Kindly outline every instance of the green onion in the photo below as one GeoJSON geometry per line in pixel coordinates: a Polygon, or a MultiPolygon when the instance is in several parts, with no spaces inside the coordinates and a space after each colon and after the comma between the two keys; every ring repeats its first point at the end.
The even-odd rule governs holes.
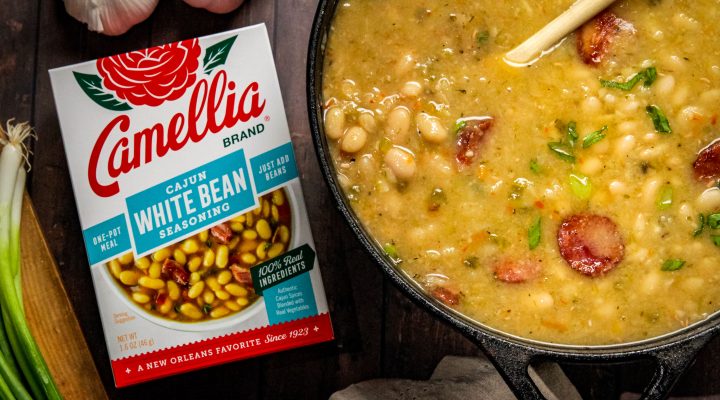
{"type": "Polygon", "coordinates": [[[398,255],[397,250],[394,244],[389,242],[383,245],[383,250],[389,257],[393,259],[393,261],[397,261],[398,259],[398,255]]]}
{"type": "Polygon", "coordinates": [[[536,174],[540,174],[541,172],[541,168],[536,159],[535,160],[534,158],[530,160],[529,166],[530,170],[536,174]]]}
{"type": "Polygon", "coordinates": [[[567,127],[567,139],[568,143],[571,148],[574,147],[576,142],[579,137],[576,127],[576,122],[574,121],[569,121],[567,127]]]}
{"type": "Polygon", "coordinates": [[[572,147],[571,147],[564,143],[560,142],[551,142],[547,144],[549,148],[552,152],[565,161],[572,163],[575,163],[575,158],[572,147]]]}
{"type": "Polygon", "coordinates": [[[478,257],[474,256],[470,256],[463,261],[463,265],[466,267],[473,269],[476,268],[479,260],[478,257]]]}
{"type": "Polygon", "coordinates": [[[710,228],[715,229],[720,229],[720,213],[714,213],[716,214],[712,214],[708,215],[707,220],[707,224],[710,228]]]}
{"type": "Polygon", "coordinates": [[[662,265],[661,270],[664,271],[675,271],[680,269],[681,268],[685,265],[685,261],[680,259],[667,259],[662,265]]]}
{"type": "Polygon", "coordinates": [[[660,190],[656,202],[657,209],[661,211],[666,210],[672,206],[673,202],[673,190],[672,186],[668,185],[664,185],[660,190]]]}
{"type": "Polygon", "coordinates": [[[541,217],[538,217],[533,223],[528,230],[528,236],[529,246],[530,250],[536,249],[540,242],[541,236],[541,217]]]}
{"type": "Polygon", "coordinates": [[[698,225],[696,229],[695,229],[692,234],[694,238],[695,237],[699,236],[703,232],[705,224],[705,217],[703,214],[699,214],[698,217],[698,225]]]}
{"type": "Polygon", "coordinates": [[[467,122],[463,120],[458,120],[455,124],[454,129],[454,133],[456,134],[460,133],[458,132],[463,129],[467,124],[467,122]]]}
{"type": "Polygon", "coordinates": [[[447,203],[447,197],[445,193],[442,188],[437,187],[433,189],[430,195],[429,209],[432,211],[435,211],[439,209],[441,205],[447,203]]]}
{"type": "Polygon", "coordinates": [[[571,189],[575,196],[583,200],[588,200],[592,192],[592,185],[589,178],[581,173],[576,172],[569,175],[569,182],[571,189]]]}
{"type": "Polygon", "coordinates": [[[489,31],[482,31],[477,33],[476,38],[477,43],[479,46],[484,44],[489,40],[490,36],[490,35],[489,31]]]}
{"type": "Polygon", "coordinates": [[[602,128],[589,134],[583,139],[582,146],[584,148],[588,148],[601,140],[606,137],[605,131],[607,131],[607,126],[603,126],[602,128]]]}
{"type": "Polygon", "coordinates": [[[14,125],[8,120],[6,132],[0,127],[0,145],[4,146],[0,155],[0,303],[5,331],[12,349],[12,354],[0,353],[0,376],[6,385],[0,385],[0,397],[12,399],[30,399],[31,397],[21,383],[18,374],[13,372],[10,360],[15,357],[33,396],[38,399],[61,399],[60,393],[55,385],[45,362],[25,320],[20,282],[20,248],[19,241],[20,217],[26,172],[24,166],[27,159],[27,151],[23,141],[32,135],[32,130],[27,123],[14,125]],[[7,389],[13,394],[8,395],[7,389]]]}
{"type": "Polygon", "coordinates": [[[654,105],[649,105],[645,108],[648,114],[652,120],[656,131],[660,133],[668,134],[673,132],[669,124],[668,120],[660,108],[654,105]]]}
{"type": "Polygon", "coordinates": [[[645,69],[631,77],[628,81],[624,82],[620,82],[604,80],[600,80],[602,86],[604,87],[618,89],[626,91],[632,90],[640,81],[644,81],[643,86],[648,87],[652,85],[656,79],[657,75],[656,67],[650,67],[645,69]]]}
{"type": "Polygon", "coordinates": [[[711,235],[711,239],[715,245],[715,246],[720,247],[720,235],[711,235]]]}

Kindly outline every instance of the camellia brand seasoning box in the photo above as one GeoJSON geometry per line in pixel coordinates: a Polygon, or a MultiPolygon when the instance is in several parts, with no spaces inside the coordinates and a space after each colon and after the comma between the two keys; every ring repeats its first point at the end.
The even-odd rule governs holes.
{"type": "Polygon", "coordinates": [[[264,24],[225,33],[154,47],[50,71],[51,79],[91,271],[116,385],[121,387],[185,371],[333,339],[333,334],[306,212],[268,37],[264,24]]]}

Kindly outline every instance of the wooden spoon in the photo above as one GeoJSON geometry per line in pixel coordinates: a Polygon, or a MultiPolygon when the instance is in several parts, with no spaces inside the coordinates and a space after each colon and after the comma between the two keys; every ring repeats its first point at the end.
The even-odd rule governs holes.
{"type": "Polygon", "coordinates": [[[518,46],[505,54],[505,59],[509,64],[517,66],[525,66],[535,61],[554,45],[569,33],[576,29],[584,23],[612,4],[616,0],[578,0],[568,9],[533,35],[518,46]]]}

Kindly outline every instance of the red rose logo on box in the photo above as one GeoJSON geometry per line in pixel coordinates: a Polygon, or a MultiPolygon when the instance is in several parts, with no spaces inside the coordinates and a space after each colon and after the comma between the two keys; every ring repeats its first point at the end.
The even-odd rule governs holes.
{"type": "Polygon", "coordinates": [[[194,84],[199,64],[198,60],[201,50],[198,39],[193,39],[155,47],[141,51],[136,51],[109,57],[98,59],[97,66],[104,87],[114,92],[117,97],[137,106],[144,105],[157,106],[168,100],[175,100],[183,95],[187,88],[194,84]]]}
{"type": "MultiPolygon", "coordinates": [[[[178,100],[196,81],[200,64],[199,59],[202,52],[198,39],[192,39],[99,59],[96,63],[99,75],[88,74],[73,72],[79,85],[89,98],[102,107],[114,111],[124,111],[131,110],[133,106],[145,106],[156,107],[167,101],[178,100]]],[[[209,75],[214,68],[224,64],[236,37],[232,37],[206,48],[203,60],[203,72],[209,75]]]]}

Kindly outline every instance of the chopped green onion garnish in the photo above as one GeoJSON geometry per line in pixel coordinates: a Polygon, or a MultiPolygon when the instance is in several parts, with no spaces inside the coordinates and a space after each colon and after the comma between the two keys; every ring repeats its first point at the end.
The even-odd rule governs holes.
{"type": "Polygon", "coordinates": [[[212,311],[212,306],[209,304],[204,304],[202,308],[202,312],[207,315],[212,311]]]}
{"type": "Polygon", "coordinates": [[[478,45],[482,45],[488,41],[490,37],[490,35],[489,31],[480,31],[482,32],[478,32],[476,37],[477,43],[478,45]]]}
{"type": "Polygon", "coordinates": [[[664,185],[660,190],[658,196],[656,204],[658,209],[662,211],[668,209],[673,203],[673,190],[672,186],[668,185],[664,185]]]}
{"type": "Polygon", "coordinates": [[[592,185],[589,178],[581,173],[576,172],[569,175],[569,182],[572,192],[580,199],[584,200],[589,199],[592,192],[592,185]]]}
{"type": "Polygon", "coordinates": [[[720,213],[714,213],[716,214],[712,214],[708,215],[707,220],[707,224],[710,228],[715,229],[720,229],[720,213]]]}
{"type": "Polygon", "coordinates": [[[668,120],[660,108],[654,105],[650,105],[646,107],[647,114],[651,117],[656,131],[660,133],[664,133],[668,134],[673,132],[672,131],[668,120]]]}
{"type": "Polygon", "coordinates": [[[674,271],[678,270],[684,266],[685,265],[685,261],[684,260],[676,259],[669,259],[664,262],[661,268],[662,271],[674,271]]]}
{"type": "Polygon", "coordinates": [[[386,243],[383,247],[383,251],[389,256],[394,259],[396,259],[398,255],[397,250],[394,244],[390,243],[386,243]]]}
{"type": "Polygon", "coordinates": [[[447,198],[442,188],[437,187],[432,190],[430,197],[429,208],[431,211],[435,211],[439,209],[441,205],[447,202],[447,198]]]}
{"type": "Polygon", "coordinates": [[[456,134],[467,125],[467,122],[463,120],[459,120],[455,123],[454,130],[454,131],[456,134]]]}
{"type": "Polygon", "coordinates": [[[576,122],[574,121],[569,121],[567,127],[567,139],[568,143],[571,148],[574,147],[576,142],[579,137],[576,127],[576,122]]]}
{"type": "Polygon", "coordinates": [[[715,246],[720,247],[720,235],[711,235],[711,239],[715,245],[715,246]]]}
{"type": "Polygon", "coordinates": [[[549,142],[548,145],[549,149],[562,159],[568,162],[573,163],[575,162],[575,158],[572,147],[571,147],[564,143],[560,142],[549,142]]]}
{"type": "Polygon", "coordinates": [[[604,87],[618,89],[626,91],[629,91],[633,89],[635,85],[641,81],[644,81],[642,86],[648,87],[652,85],[656,79],[657,75],[656,67],[650,67],[631,77],[628,81],[624,82],[620,82],[604,80],[600,80],[602,86],[604,87]]]}
{"type": "Polygon", "coordinates": [[[472,256],[467,258],[463,261],[463,265],[469,268],[471,268],[473,269],[477,267],[478,262],[478,258],[474,256],[472,256]]]}
{"type": "Polygon", "coordinates": [[[530,170],[536,174],[540,174],[541,170],[541,168],[536,159],[534,159],[534,158],[530,160],[530,162],[529,166],[530,170]]]}
{"type": "Polygon", "coordinates": [[[703,232],[705,224],[705,217],[703,214],[699,214],[698,217],[698,224],[697,228],[693,231],[693,236],[695,237],[699,236],[703,232]]]}
{"type": "Polygon", "coordinates": [[[601,140],[606,137],[605,131],[607,131],[607,126],[603,126],[602,128],[589,134],[583,139],[582,146],[584,148],[588,148],[601,140]]]}
{"type": "Polygon", "coordinates": [[[534,249],[539,245],[541,237],[541,217],[538,217],[533,223],[528,230],[528,234],[529,246],[530,250],[534,249]]]}

